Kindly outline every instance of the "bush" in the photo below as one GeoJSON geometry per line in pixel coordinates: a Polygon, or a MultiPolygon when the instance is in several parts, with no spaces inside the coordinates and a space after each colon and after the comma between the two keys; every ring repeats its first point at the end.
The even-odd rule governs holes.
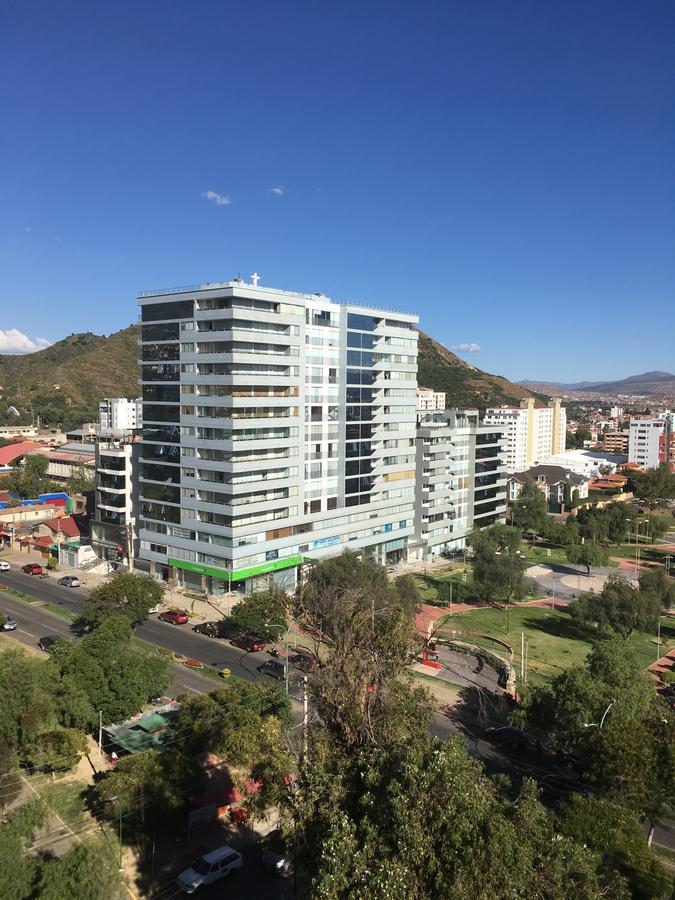
{"type": "Polygon", "coordinates": [[[660,674],[661,681],[665,684],[670,685],[675,685],[675,670],[671,669],[660,674]]]}
{"type": "Polygon", "coordinates": [[[46,566],[48,570],[53,571],[57,569],[57,561],[55,557],[50,557],[47,562],[46,566]]]}

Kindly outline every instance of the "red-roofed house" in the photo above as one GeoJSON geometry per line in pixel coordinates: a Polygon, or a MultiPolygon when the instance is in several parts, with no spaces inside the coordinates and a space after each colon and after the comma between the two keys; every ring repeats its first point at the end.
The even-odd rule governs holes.
{"type": "Polygon", "coordinates": [[[28,453],[37,450],[43,449],[41,444],[30,441],[24,441],[17,443],[13,443],[4,447],[0,448],[0,467],[5,467],[10,465],[28,453]]]}
{"type": "Polygon", "coordinates": [[[60,542],[66,540],[71,541],[80,539],[80,531],[75,521],[69,516],[59,516],[42,521],[36,530],[39,535],[49,535],[52,541],[60,542]]]}

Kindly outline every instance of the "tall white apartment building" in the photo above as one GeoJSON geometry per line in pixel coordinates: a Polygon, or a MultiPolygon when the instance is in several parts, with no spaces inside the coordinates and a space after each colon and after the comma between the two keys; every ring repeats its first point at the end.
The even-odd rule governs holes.
{"type": "Polygon", "coordinates": [[[140,469],[139,556],[158,575],[217,595],[231,589],[250,591],[266,587],[271,582],[292,589],[300,564],[338,554],[348,547],[385,564],[404,558],[414,530],[417,343],[417,315],[335,302],[320,294],[303,294],[261,287],[254,276],[252,285],[239,280],[140,295],[143,414],[140,469]]]}
{"type": "Polygon", "coordinates": [[[133,555],[132,545],[135,539],[136,527],[138,460],[139,443],[137,435],[127,432],[100,438],[96,445],[96,487],[94,516],[91,525],[91,543],[97,554],[104,559],[119,560],[125,557],[129,560],[133,555]]]}
{"type": "Polygon", "coordinates": [[[487,409],[483,423],[498,428],[504,433],[507,472],[512,473],[524,470],[536,463],[541,464],[546,462],[554,455],[565,450],[566,424],[566,411],[558,397],[547,404],[536,402],[532,397],[521,401],[520,407],[506,406],[487,409]]]}
{"type": "Polygon", "coordinates": [[[442,413],[429,414],[419,424],[417,433],[416,532],[420,558],[428,559],[441,552],[461,549],[465,544],[466,536],[475,528],[504,522],[506,507],[506,473],[502,431],[480,423],[478,410],[449,410],[442,413]]]}
{"type": "Polygon", "coordinates": [[[100,429],[120,433],[129,431],[140,427],[142,419],[142,399],[130,400],[123,398],[107,398],[99,402],[99,417],[100,429]]]}
{"type": "Polygon", "coordinates": [[[622,417],[624,413],[624,408],[620,406],[615,406],[610,407],[610,412],[609,414],[611,419],[616,419],[622,417]]]}
{"type": "Polygon", "coordinates": [[[416,393],[416,401],[418,413],[442,411],[445,409],[446,400],[446,396],[445,392],[439,392],[427,387],[418,387],[416,393]]]}
{"type": "Polygon", "coordinates": [[[666,418],[631,418],[629,429],[628,461],[636,463],[646,468],[656,468],[659,464],[659,443],[661,435],[666,432],[666,418]]]}

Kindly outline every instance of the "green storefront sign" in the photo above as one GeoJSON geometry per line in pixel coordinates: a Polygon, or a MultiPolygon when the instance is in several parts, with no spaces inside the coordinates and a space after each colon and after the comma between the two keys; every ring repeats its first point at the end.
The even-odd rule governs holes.
{"type": "Polygon", "coordinates": [[[172,558],[168,558],[168,565],[176,568],[214,577],[226,581],[239,581],[260,575],[297,566],[303,562],[303,556],[295,555],[283,559],[267,562],[256,566],[230,571],[210,566],[172,558]]]}

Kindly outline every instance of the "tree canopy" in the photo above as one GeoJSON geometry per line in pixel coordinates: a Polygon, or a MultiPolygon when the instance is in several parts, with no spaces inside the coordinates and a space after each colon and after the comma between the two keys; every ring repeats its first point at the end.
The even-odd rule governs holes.
{"type": "Polygon", "coordinates": [[[468,539],[473,551],[473,579],[472,592],[478,601],[485,602],[509,601],[525,592],[525,579],[524,574],[527,564],[521,551],[521,533],[519,529],[503,525],[496,525],[472,533],[468,539]]]}
{"type": "Polygon", "coordinates": [[[606,549],[599,544],[588,541],[582,544],[575,544],[571,545],[566,548],[566,556],[568,561],[574,564],[580,564],[585,566],[589,575],[591,567],[607,565],[608,561],[608,553],[606,549]]]}
{"type": "Polygon", "coordinates": [[[266,591],[258,592],[247,595],[233,607],[232,611],[227,621],[232,628],[267,640],[273,640],[283,635],[288,625],[288,609],[290,601],[286,594],[279,588],[272,588],[266,591]]]}
{"type": "Polygon", "coordinates": [[[146,619],[150,609],[161,602],[164,592],[164,586],[154,578],[148,575],[138,575],[130,573],[121,573],[90,591],[84,600],[82,610],[83,619],[92,624],[98,624],[110,615],[123,615],[132,626],[146,619]]]}
{"type": "Polygon", "coordinates": [[[537,486],[535,480],[528,480],[523,486],[521,491],[512,508],[512,521],[513,525],[525,531],[533,531],[541,533],[545,526],[545,522],[548,517],[546,499],[544,494],[537,486]]]}
{"type": "Polygon", "coordinates": [[[596,626],[603,631],[612,630],[618,633],[624,640],[628,639],[634,630],[655,632],[661,608],[662,600],[661,595],[634,586],[631,582],[619,575],[610,575],[599,593],[591,591],[582,594],[570,609],[572,618],[578,623],[585,626],[596,626]]]}

